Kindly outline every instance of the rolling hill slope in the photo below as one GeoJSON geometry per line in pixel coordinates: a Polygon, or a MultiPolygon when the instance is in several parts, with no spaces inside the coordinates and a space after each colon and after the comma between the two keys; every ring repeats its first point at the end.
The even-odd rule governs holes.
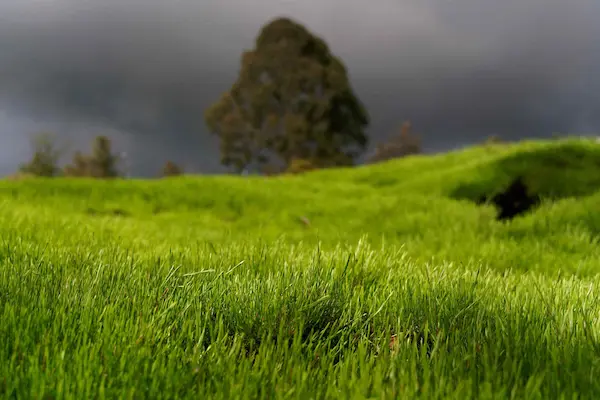
{"type": "Polygon", "coordinates": [[[457,262],[467,260],[481,261],[497,269],[540,270],[552,260],[559,262],[575,253],[583,255],[579,263],[561,262],[563,272],[594,273],[600,270],[597,260],[588,258],[597,251],[600,225],[600,146],[592,141],[568,140],[553,142],[530,142],[508,145],[484,146],[437,156],[418,156],[365,167],[319,171],[303,175],[273,178],[220,176],[188,177],[151,181],[131,180],[103,181],[62,179],[11,181],[0,182],[1,224],[7,229],[22,233],[25,225],[39,225],[40,229],[54,225],[69,225],[107,236],[120,237],[122,241],[164,249],[205,241],[218,243],[241,238],[271,240],[282,238],[292,243],[301,241],[333,246],[342,243],[353,244],[366,235],[370,243],[401,243],[410,256],[423,262],[434,257],[457,262]],[[508,223],[496,221],[494,205],[477,206],[474,202],[480,195],[499,192],[517,175],[524,175],[527,183],[542,196],[543,203],[540,208],[508,223]],[[530,253],[525,262],[520,249],[526,247],[530,253]]]}
{"type": "Polygon", "coordinates": [[[333,398],[414,398],[431,399],[544,398],[600,398],[600,382],[596,379],[600,354],[600,145],[590,142],[569,140],[475,147],[438,156],[417,156],[375,165],[272,178],[219,176],[193,176],[151,181],[136,180],[34,179],[0,182],[0,398],[333,398]],[[476,200],[499,193],[519,175],[542,200],[539,207],[509,221],[497,221],[494,205],[476,200]]]}

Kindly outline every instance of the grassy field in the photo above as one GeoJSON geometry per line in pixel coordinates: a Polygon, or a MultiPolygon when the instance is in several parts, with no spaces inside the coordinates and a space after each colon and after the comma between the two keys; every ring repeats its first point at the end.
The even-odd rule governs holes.
{"type": "Polygon", "coordinates": [[[475,147],[442,155],[412,157],[367,167],[320,171],[303,175],[272,178],[186,177],[152,181],[135,180],[105,181],[54,179],[0,180],[0,397],[52,399],[269,398],[311,399],[472,398],[600,398],[600,149],[596,143],[572,140],[475,147]],[[497,222],[493,205],[478,206],[471,200],[503,189],[518,174],[545,199],[539,209],[508,222],[497,222]]]}

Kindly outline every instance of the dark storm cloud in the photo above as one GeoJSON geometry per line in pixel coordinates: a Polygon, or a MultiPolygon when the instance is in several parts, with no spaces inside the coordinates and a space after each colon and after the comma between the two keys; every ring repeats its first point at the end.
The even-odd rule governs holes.
{"type": "Polygon", "coordinates": [[[241,51],[250,47],[259,28],[270,19],[284,14],[295,18],[326,39],[334,52],[346,61],[355,88],[372,115],[371,134],[374,140],[383,138],[405,118],[410,118],[430,149],[444,149],[496,134],[509,138],[550,135],[554,131],[588,132],[598,129],[600,121],[599,98],[600,45],[599,2],[592,0],[418,0],[380,0],[371,3],[355,0],[284,1],[270,0],[171,0],[57,0],[38,2],[31,0],[0,0],[0,111],[0,170],[20,163],[27,140],[25,134],[45,128],[58,131],[76,147],[87,146],[92,135],[109,132],[120,148],[131,153],[135,172],[153,173],[167,157],[183,162],[190,169],[216,170],[218,162],[216,140],[206,133],[202,112],[235,79],[241,51]]]}

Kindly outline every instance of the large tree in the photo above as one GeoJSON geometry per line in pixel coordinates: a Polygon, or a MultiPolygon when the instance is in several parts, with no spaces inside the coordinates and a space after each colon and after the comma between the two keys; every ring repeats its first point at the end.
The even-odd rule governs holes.
{"type": "Polygon", "coordinates": [[[241,58],[241,67],[238,79],[220,99],[205,112],[205,120],[211,132],[219,136],[222,163],[239,171],[257,168],[260,172],[266,168],[284,170],[295,160],[306,160],[316,167],[351,165],[366,148],[367,140],[364,130],[369,121],[367,112],[352,90],[346,69],[341,60],[332,54],[324,41],[310,32],[300,24],[287,18],[278,18],[265,25],[259,33],[253,50],[244,52],[241,58]]]}

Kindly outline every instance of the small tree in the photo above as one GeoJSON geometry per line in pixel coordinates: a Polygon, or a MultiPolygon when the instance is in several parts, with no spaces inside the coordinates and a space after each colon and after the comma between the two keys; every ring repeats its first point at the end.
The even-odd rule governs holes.
{"type": "Polygon", "coordinates": [[[117,155],[112,154],[111,143],[110,139],[105,136],[97,136],[95,139],[91,155],[89,159],[91,176],[97,178],[114,178],[119,176],[119,174],[117,166],[119,158],[117,155]]]}
{"type": "Polygon", "coordinates": [[[87,177],[91,176],[90,166],[90,162],[87,156],[83,155],[80,151],[76,151],[73,157],[72,164],[65,166],[64,171],[64,176],[75,177],[87,177]]]}
{"type": "Polygon", "coordinates": [[[368,159],[368,163],[373,163],[385,161],[390,159],[402,157],[414,154],[418,154],[422,153],[422,150],[420,138],[416,135],[412,133],[412,124],[408,121],[402,124],[399,134],[392,137],[390,139],[387,143],[379,144],[376,149],[375,153],[368,159]]]}
{"type": "Polygon", "coordinates": [[[172,161],[168,160],[163,167],[162,174],[163,177],[169,177],[182,175],[184,171],[183,170],[182,168],[172,161]]]}
{"type": "Polygon", "coordinates": [[[53,177],[61,173],[58,164],[60,157],[60,151],[56,148],[54,136],[48,134],[39,134],[32,141],[33,156],[29,162],[20,166],[19,171],[25,174],[46,177],[53,177]]]}
{"type": "Polygon", "coordinates": [[[78,151],[74,155],[72,163],[64,168],[65,175],[73,177],[113,178],[120,176],[117,166],[119,159],[117,155],[112,154],[110,139],[105,136],[97,136],[94,141],[93,147],[91,155],[85,155],[78,151]]]}

